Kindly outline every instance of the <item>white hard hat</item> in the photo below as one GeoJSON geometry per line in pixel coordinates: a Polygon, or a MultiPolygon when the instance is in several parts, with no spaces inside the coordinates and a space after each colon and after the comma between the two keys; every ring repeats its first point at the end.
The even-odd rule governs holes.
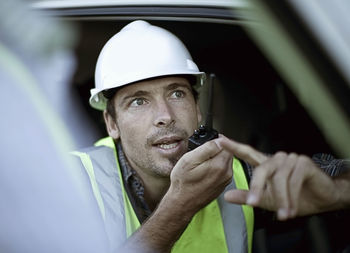
{"type": "Polygon", "coordinates": [[[126,26],[118,33],[113,36],[104,46],[98,58],[95,73],[95,88],[91,90],[90,105],[96,109],[105,110],[107,99],[103,96],[102,91],[126,85],[138,81],[161,76],[174,75],[193,75],[197,77],[197,84],[202,85],[205,79],[205,73],[200,71],[195,63],[194,63],[190,54],[182,42],[176,36],[164,29],[150,24],[144,21],[139,20],[131,23],[126,26]]]}

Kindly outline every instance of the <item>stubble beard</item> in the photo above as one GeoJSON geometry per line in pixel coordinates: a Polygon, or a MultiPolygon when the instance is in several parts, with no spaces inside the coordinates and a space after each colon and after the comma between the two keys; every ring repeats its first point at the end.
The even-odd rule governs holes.
{"type": "MultiPolygon", "coordinates": [[[[149,171],[153,171],[154,175],[162,178],[169,178],[171,172],[174,167],[178,161],[186,152],[186,150],[184,150],[184,151],[177,155],[173,157],[166,158],[168,162],[168,164],[163,164],[163,165],[156,161],[155,157],[150,153],[147,152],[145,165],[148,167],[149,171]]],[[[153,144],[156,139],[169,135],[174,134],[181,137],[182,139],[186,140],[189,136],[187,132],[183,129],[176,128],[175,126],[170,126],[170,127],[162,129],[160,129],[155,133],[148,137],[145,146],[146,151],[153,144]]]]}

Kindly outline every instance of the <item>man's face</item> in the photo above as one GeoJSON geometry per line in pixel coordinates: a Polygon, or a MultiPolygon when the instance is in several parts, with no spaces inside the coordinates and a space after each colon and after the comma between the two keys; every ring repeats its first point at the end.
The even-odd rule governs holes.
{"type": "Polygon", "coordinates": [[[191,86],[187,79],[180,77],[166,77],[151,80],[138,82],[121,88],[113,98],[116,114],[116,119],[115,121],[105,113],[105,118],[109,135],[115,139],[120,138],[123,149],[130,164],[134,169],[153,177],[169,177],[171,171],[175,164],[187,150],[188,138],[193,133],[201,119],[199,108],[192,94],[191,86]]]}

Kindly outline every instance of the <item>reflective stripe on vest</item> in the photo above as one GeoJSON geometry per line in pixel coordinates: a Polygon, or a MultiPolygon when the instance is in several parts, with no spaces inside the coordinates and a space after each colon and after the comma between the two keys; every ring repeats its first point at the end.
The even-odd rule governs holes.
{"type": "MultiPolygon", "coordinates": [[[[108,137],[97,142],[95,147],[83,150],[82,152],[75,152],[82,160],[82,162],[89,176],[93,191],[105,222],[106,229],[111,243],[112,248],[117,248],[119,244],[123,243],[140,225],[124,188],[118,160],[113,140],[108,137]],[[93,169],[92,173],[90,166],[85,167],[91,163],[93,169]]],[[[173,247],[172,252],[237,252],[251,252],[253,225],[253,211],[251,207],[231,204],[226,202],[221,194],[218,199],[212,202],[196,214],[180,238],[173,247]]],[[[233,163],[234,179],[225,191],[236,188],[243,189],[247,189],[248,185],[243,170],[239,161],[235,158],[233,163]]]]}

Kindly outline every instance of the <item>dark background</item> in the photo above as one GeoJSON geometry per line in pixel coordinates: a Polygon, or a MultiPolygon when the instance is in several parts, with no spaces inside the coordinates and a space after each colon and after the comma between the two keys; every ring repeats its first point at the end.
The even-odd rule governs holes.
{"type": "MultiPolygon", "coordinates": [[[[321,152],[332,153],[333,151],[327,143],[318,128],[282,79],[243,30],[241,24],[206,23],[202,22],[168,21],[150,20],[149,22],[167,29],[177,35],[188,48],[200,70],[209,73],[215,73],[217,77],[214,88],[214,126],[220,132],[231,138],[251,145],[264,152],[271,153],[281,150],[311,155],[321,152]]],[[[131,20],[117,20],[91,21],[85,20],[77,22],[80,31],[80,39],[76,49],[78,67],[73,81],[74,87],[80,95],[81,102],[92,120],[92,124],[96,124],[100,137],[106,134],[100,112],[90,108],[88,104],[89,91],[94,85],[94,73],[95,65],[99,52],[107,41],[111,37],[131,20]]],[[[203,91],[202,101],[206,100],[206,95],[203,91]]],[[[202,102],[202,110],[205,110],[205,102],[202,102]]]]}

